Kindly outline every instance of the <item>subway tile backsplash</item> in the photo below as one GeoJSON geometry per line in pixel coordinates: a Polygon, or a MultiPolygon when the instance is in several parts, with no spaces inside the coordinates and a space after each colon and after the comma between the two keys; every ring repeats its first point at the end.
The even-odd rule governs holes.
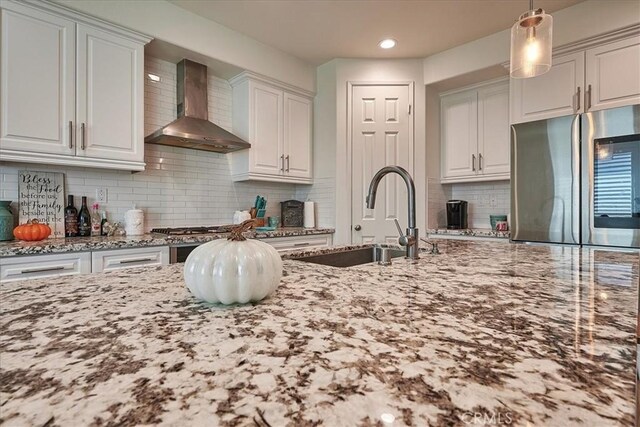
{"type": "Polygon", "coordinates": [[[470,228],[490,228],[489,215],[494,214],[510,214],[510,181],[497,181],[440,185],[436,179],[429,179],[429,228],[446,227],[446,212],[445,204],[447,200],[456,199],[468,201],[468,224],[470,228]]]}
{"type": "MultiPolygon", "coordinates": [[[[18,194],[17,189],[18,171],[23,169],[65,172],[66,194],[74,194],[78,206],[81,196],[87,196],[91,204],[94,200],[96,187],[107,188],[108,200],[104,206],[110,219],[122,221],[126,210],[130,209],[134,203],[145,211],[145,228],[221,224],[230,223],[234,210],[252,207],[256,195],[260,194],[268,199],[267,216],[279,215],[279,202],[297,197],[304,200],[311,191],[309,187],[290,184],[251,182],[232,183],[228,155],[166,146],[145,145],[146,170],[138,173],[89,168],[77,168],[21,163],[0,163],[0,199],[17,202],[18,194]]],[[[176,64],[153,58],[145,58],[145,74],[150,73],[160,76],[162,80],[156,84],[145,78],[145,135],[150,133],[176,118],[176,64]]],[[[232,115],[232,88],[226,80],[210,75],[208,83],[209,91],[209,120],[231,131],[232,115]]],[[[321,218],[326,207],[318,200],[318,209],[321,218]]],[[[319,197],[325,197],[320,185],[316,191],[319,197]]]]}

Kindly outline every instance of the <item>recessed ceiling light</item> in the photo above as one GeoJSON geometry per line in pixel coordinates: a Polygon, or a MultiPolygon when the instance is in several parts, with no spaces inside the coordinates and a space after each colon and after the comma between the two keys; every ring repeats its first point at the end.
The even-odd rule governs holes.
{"type": "Polygon", "coordinates": [[[389,39],[385,39],[379,42],[379,47],[385,49],[389,49],[395,47],[397,43],[396,40],[388,38],[389,39]]]}
{"type": "Polygon", "coordinates": [[[149,73],[147,75],[150,80],[154,82],[158,82],[162,79],[160,77],[154,74],[149,73]]]}

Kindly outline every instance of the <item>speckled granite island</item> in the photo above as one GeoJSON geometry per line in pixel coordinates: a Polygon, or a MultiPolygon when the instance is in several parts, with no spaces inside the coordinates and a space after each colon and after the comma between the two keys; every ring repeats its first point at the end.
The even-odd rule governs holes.
{"type": "Polygon", "coordinates": [[[0,415],[5,425],[224,425],[291,426],[323,424],[328,426],[409,425],[419,426],[480,425],[484,425],[585,426],[633,425],[635,420],[636,323],[639,255],[585,249],[448,240],[439,244],[442,255],[423,254],[418,263],[397,258],[389,268],[372,264],[343,269],[284,260],[285,275],[277,292],[259,304],[231,307],[211,306],[195,301],[183,285],[181,265],[7,284],[0,287],[1,314],[0,415]]]}

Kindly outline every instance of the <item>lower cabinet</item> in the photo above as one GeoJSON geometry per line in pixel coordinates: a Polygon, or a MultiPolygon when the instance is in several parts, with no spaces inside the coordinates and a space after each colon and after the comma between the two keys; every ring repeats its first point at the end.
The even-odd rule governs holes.
{"type": "Polygon", "coordinates": [[[332,246],[332,234],[321,234],[319,235],[311,235],[299,236],[283,237],[260,239],[262,241],[271,245],[279,252],[280,252],[298,249],[317,248],[332,246]]]}
{"type": "Polygon", "coordinates": [[[104,272],[134,267],[160,265],[169,265],[169,249],[167,245],[161,247],[149,247],[88,252],[74,252],[45,255],[23,256],[0,258],[0,282],[6,282],[22,280],[104,272]]]}
{"type": "Polygon", "coordinates": [[[91,273],[91,252],[73,252],[59,254],[16,257],[0,258],[0,282],[7,282],[21,280],[74,275],[91,273]]]}
{"type": "Polygon", "coordinates": [[[169,265],[169,247],[164,246],[162,247],[148,247],[138,248],[109,250],[92,252],[91,257],[92,272],[97,273],[102,272],[142,266],[165,265],[169,265]]]}

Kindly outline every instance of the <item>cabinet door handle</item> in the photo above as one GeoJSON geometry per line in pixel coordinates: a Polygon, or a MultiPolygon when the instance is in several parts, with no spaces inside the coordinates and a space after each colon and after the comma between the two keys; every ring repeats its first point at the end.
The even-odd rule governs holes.
{"type": "Polygon", "coordinates": [[[21,270],[21,274],[25,274],[39,272],[57,271],[61,270],[65,270],[65,266],[59,266],[55,267],[47,267],[37,268],[27,269],[21,270]]]}
{"type": "Polygon", "coordinates": [[[289,172],[290,168],[290,157],[288,154],[286,157],[286,172],[289,172]]]}
{"type": "Polygon", "coordinates": [[[282,155],[280,156],[281,162],[281,169],[280,167],[281,172],[284,172],[284,155],[282,155]]]}
{"type": "Polygon", "coordinates": [[[85,150],[85,123],[82,123],[81,126],[81,149],[84,150],[85,150]]]}
{"type": "Polygon", "coordinates": [[[472,154],[472,171],[476,171],[475,162],[476,164],[476,159],[475,154],[472,154]]]}
{"type": "Polygon", "coordinates": [[[589,86],[588,84],[587,89],[585,92],[585,112],[589,111],[591,108],[591,95],[592,89],[590,84],[589,86]]]}
{"type": "Polygon", "coordinates": [[[153,261],[156,259],[154,258],[137,258],[139,259],[135,259],[123,260],[119,261],[119,264],[126,264],[130,263],[141,262],[153,261]]]}
{"type": "Polygon", "coordinates": [[[574,111],[574,112],[578,112],[580,110],[581,102],[581,88],[579,85],[577,89],[576,100],[576,105],[574,111]]]}
{"type": "Polygon", "coordinates": [[[483,157],[481,153],[479,153],[478,156],[478,167],[479,171],[481,171],[483,166],[483,157]]]}
{"type": "Polygon", "coordinates": [[[73,147],[73,122],[71,121],[69,121],[69,148],[72,149],[73,147]]]}

